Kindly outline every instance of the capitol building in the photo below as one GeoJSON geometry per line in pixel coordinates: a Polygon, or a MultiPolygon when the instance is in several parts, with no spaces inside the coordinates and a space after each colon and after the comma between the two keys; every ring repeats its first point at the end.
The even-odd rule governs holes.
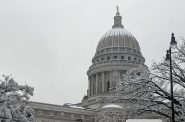
{"type": "Polygon", "coordinates": [[[139,115],[131,116],[129,114],[132,110],[129,109],[129,106],[131,106],[128,101],[116,102],[113,103],[105,101],[107,100],[105,99],[116,94],[114,90],[116,86],[116,81],[123,81],[123,74],[130,70],[130,69],[139,67],[141,65],[145,65],[145,59],[141,51],[140,46],[137,40],[132,33],[125,29],[122,23],[122,17],[117,9],[116,15],[114,17],[114,23],[111,29],[106,32],[102,37],[98,43],[94,57],[92,59],[92,63],[87,71],[88,79],[87,78],[88,86],[87,95],[82,98],[82,101],[76,104],[69,104],[59,105],[44,103],[36,102],[32,102],[31,104],[35,112],[36,122],[73,122],[77,121],[84,122],[109,122],[108,118],[105,116],[109,117],[110,121],[111,122],[126,122],[127,119],[135,118],[139,118],[160,119],[154,115],[150,114],[139,115]]]}

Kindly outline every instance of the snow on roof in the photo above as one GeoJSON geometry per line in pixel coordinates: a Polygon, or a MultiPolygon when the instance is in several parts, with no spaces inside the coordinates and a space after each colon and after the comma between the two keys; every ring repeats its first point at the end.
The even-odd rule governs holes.
{"type": "Polygon", "coordinates": [[[121,106],[113,104],[109,104],[102,107],[103,108],[123,108],[121,106]]]}
{"type": "Polygon", "coordinates": [[[84,109],[86,108],[82,107],[76,105],[72,105],[68,107],[80,109],[84,109]]]}

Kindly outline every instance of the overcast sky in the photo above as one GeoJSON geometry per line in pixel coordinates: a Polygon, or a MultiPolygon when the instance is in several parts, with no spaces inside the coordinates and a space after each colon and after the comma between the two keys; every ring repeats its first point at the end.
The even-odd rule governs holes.
{"type": "Polygon", "coordinates": [[[150,66],[153,60],[160,61],[165,54],[170,41],[171,32],[174,32],[176,37],[185,36],[185,0],[102,0],[0,0],[0,74],[12,75],[21,84],[29,84],[35,88],[34,97],[30,100],[55,104],[64,104],[65,102],[76,103],[80,102],[88,87],[88,80],[86,72],[91,64],[91,60],[95,53],[96,47],[102,35],[112,27],[113,23],[113,17],[116,12],[116,5],[119,5],[120,11],[123,18],[122,22],[126,29],[130,31],[135,36],[139,43],[143,54],[146,60],[146,64],[150,66]]]}

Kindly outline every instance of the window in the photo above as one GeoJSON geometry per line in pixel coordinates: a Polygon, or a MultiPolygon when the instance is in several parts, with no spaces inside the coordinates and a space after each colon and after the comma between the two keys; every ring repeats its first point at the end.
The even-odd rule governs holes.
{"type": "Polygon", "coordinates": [[[114,59],[117,59],[117,56],[114,56],[114,59]]]}
{"type": "Polygon", "coordinates": [[[40,110],[38,110],[38,114],[42,114],[42,111],[40,110]]]}
{"type": "Polygon", "coordinates": [[[96,62],[99,62],[99,59],[97,59],[96,62]]]}
{"type": "Polygon", "coordinates": [[[50,116],[53,116],[53,111],[50,111],[50,116]]]}
{"type": "Polygon", "coordinates": [[[136,61],[136,58],[133,59],[136,61]]]}
{"type": "Polygon", "coordinates": [[[107,57],[107,60],[110,60],[110,57],[107,57]]]}
{"type": "Polygon", "coordinates": [[[140,62],[141,62],[140,58],[139,61],[140,62]]]}
{"type": "Polygon", "coordinates": [[[41,113],[45,115],[50,115],[50,111],[46,110],[42,110],[42,112],[41,113]]]}
{"type": "Polygon", "coordinates": [[[135,73],[139,76],[141,75],[141,72],[139,72],[135,73]]]}
{"type": "Polygon", "coordinates": [[[124,56],[121,56],[121,59],[124,59],[124,56]]]}
{"type": "Polygon", "coordinates": [[[70,118],[71,116],[71,114],[69,113],[64,112],[64,117],[66,117],[70,118]]]}
{"type": "Polygon", "coordinates": [[[34,111],[34,114],[38,115],[38,110],[36,108],[34,111]]]}
{"type": "Polygon", "coordinates": [[[84,115],[84,119],[90,119],[91,116],[89,115],[84,115]]]}
{"type": "Polygon", "coordinates": [[[112,49],[115,51],[117,51],[119,49],[115,47],[115,48],[112,49]]]}
{"type": "Polygon", "coordinates": [[[105,60],[103,59],[105,58],[101,58],[101,61],[105,60]]]}
{"type": "Polygon", "coordinates": [[[131,57],[129,55],[128,60],[131,60],[131,57]]]}
{"type": "Polygon", "coordinates": [[[74,114],[74,118],[81,118],[81,115],[79,114],[74,114]]]}
{"type": "Polygon", "coordinates": [[[60,113],[62,112],[57,111],[53,112],[53,115],[56,116],[60,116],[62,114],[60,113]]]}
{"type": "Polygon", "coordinates": [[[108,81],[107,84],[107,91],[109,91],[110,87],[110,81],[108,81]]]}

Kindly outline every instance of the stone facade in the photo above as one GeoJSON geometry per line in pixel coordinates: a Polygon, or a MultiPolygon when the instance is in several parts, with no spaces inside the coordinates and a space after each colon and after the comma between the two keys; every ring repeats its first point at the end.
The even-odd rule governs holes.
{"type": "Polygon", "coordinates": [[[74,106],[66,105],[58,105],[50,104],[35,102],[31,102],[31,105],[34,110],[36,121],[37,122],[73,122],[79,120],[83,120],[83,122],[93,122],[94,120],[94,116],[97,115],[98,110],[89,109],[85,109],[74,106]]]}

